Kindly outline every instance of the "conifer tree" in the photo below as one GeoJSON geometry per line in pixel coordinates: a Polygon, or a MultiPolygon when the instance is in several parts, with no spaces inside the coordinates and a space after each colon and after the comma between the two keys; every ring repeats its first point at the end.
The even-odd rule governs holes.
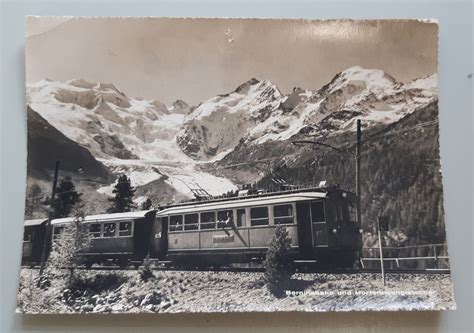
{"type": "Polygon", "coordinates": [[[84,218],[84,213],[81,208],[76,206],[74,213],[74,221],[61,228],[60,232],[54,235],[51,252],[48,259],[47,265],[48,269],[60,270],[67,269],[69,272],[69,283],[72,283],[74,279],[75,268],[83,262],[84,258],[81,254],[81,252],[87,249],[91,243],[91,239],[86,226],[81,222],[84,218]]]}
{"type": "Polygon", "coordinates": [[[282,296],[285,288],[289,281],[293,272],[292,269],[290,254],[291,244],[291,239],[289,236],[288,232],[284,226],[280,225],[276,227],[275,232],[269,246],[264,264],[265,271],[263,279],[269,291],[276,296],[282,296]]]}
{"type": "Polygon", "coordinates": [[[137,207],[133,201],[134,194],[136,190],[131,184],[130,179],[125,175],[121,175],[118,180],[113,190],[115,197],[108,200],[112,202],[111,207],[106,211],[110,213],[128,212],[137,207]]]}
{"type": "Polygon", "coordinates": [[[74,207],[80,203],[82,194],[81,194],[76,191],[74,183],[73,184],[72,180],[69,176],[62,179],[56,190],[56,196],[52,205],[54,218],[59,218],[66,217],[70,215],[74,207]]]}

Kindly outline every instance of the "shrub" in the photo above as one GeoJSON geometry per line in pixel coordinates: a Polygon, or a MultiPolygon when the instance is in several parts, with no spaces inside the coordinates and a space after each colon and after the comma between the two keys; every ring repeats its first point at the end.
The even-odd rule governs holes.
{"type": "Polygon", "coordinates": [[[143,265],[144,266],[140,267],[139,272],[140,278],[145,282],[154,277],[153,271],[151,267],[151,262],[149,258],[149,254],[143,261],[143,265]]]}
{"type": "Polygon", "coordinates": [[[264,264],[265,271],[264,276],[264,281],[269,291],[276,296],[281,296],[293,273],[292,264],[290,256],[291,242],[288,232],[284,226],[277,226],[274,234],[269,246],[264,264]]]}

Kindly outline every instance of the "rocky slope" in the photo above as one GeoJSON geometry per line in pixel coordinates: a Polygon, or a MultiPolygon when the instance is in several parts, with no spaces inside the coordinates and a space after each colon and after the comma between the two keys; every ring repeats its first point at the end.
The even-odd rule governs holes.
{"type": "Polygon", "coordinates": [[[241,85],[237,89],[230,93],[214,97],[198,105],[186,119],[177,140],[178,144],[187,155],[200,160],[218,159],[235,148],[241,141],[259,145],[267,142],[284,141],[298,134],[327,135],[354,129],[356,117],[362,120],[365,127],[395,122],[407,114],[427,105],[437,97],[437,75],[421,78],[405,84],[397,82],[394,78],[380,70],[364,69],[360,67],[352,67],[336,75],[328,84],[317,90],[307,90],[296,87],[289,95],[284,95],[269,81],[252,79],[241,85]]]}
{"type": "Polygon", "coordinates": [[[60,167],[63,173],[66,172],[80,174],[85,177],[106,181],[112,180],[113,176],[103,164],[96,160],[89,150],[68,138],[50,124],[36,112],[28,106],[27,111],[28,145],[28,156],[27,161],[28,175],[37,178],[49,178],[54,171],[56,161],[60,161],[60,167]]]}

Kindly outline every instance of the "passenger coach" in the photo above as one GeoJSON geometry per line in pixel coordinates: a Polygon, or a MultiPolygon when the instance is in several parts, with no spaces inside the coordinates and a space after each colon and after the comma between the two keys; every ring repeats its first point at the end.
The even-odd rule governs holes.
{"type": "MultiPolygon", "coordinates": [[[[91,237],[91,243],[89,247],[83,251],[83,255],[88,266],[108,260],[115,260],[119,265],[124,266],[130,263],[134,264],[138,266],[148,254],[152,245],[151,238],[155,233],[155,210],[141,211],[110,214],[92,215],[84,217],[81,221],[91,237]]],[[[66,225],[74,222],[74,217],[62,218],[52,220],[51,224],[53,228],[53,240],[57,236],[66,225]]]]}
{"type": "Polygon", "coordinates": [[[24,225],[23,241],[22,252],[22,265],[26,265],[33,266],[40,264],[42,251],[46,232],[46,227],[47,219],[43,218],[44,219],[39,219],[25,220],[24,225]]]}

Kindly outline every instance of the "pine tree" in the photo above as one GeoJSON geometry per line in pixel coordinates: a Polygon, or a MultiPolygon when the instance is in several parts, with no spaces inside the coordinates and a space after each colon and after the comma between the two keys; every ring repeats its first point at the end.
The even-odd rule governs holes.
{"type": "Polygon", "coordinates": [[[141,209],[143,210],[147,210],[151,209],[152,205],[152,203],[151,199],[147,198],[146,200],[141,203],[141,209]]]}
{"type": "Polygon", "coordinates": [[[125,175],[121,175],[118,180],[114,188],[113,193],[115,194],[114,198],[109,199],[112,203],[111,207],[106,211],[110,213],[128,212],[137,207],[136,206],[133,201],[134,194],[136,190],[131,184],[130,179],[125,175]]]}
{"type": "Polygon", "coordinates": [[[76,191],[74,183],[72,181],[71,177],[66,177],[62,179],[56,190],[56,196],[54,201],[52,204],[54,218],[60,218],[69,216],[74,207],[80,203],[82,194],[81,194],[76,191]]]}
{"type": "Polygon", "coordinates": [[[281,296],[293,273],[291,265],[290,251],[291,247],[291,239],[289,236],[288,232],[284,226],[280,225],[276,227],[275,232],[269,246],[264,264],[265,271],[263,279],[269,291],[276,296],[281,296]]]}
{"type": "Polygon", "coordinates": [[[80,254],[89,247],[91,243],[91,239],[86,226],[81,222],[84,218],[84,213],[80,207],[76,207],[74,213],[74,221],[64,226],[59,233],[54,237],[51,252],[49,256],[47,264],[48,270],[60,270],[67,269],[69,272],[69,279],[68,283],[72,283],[74,279],[75,268],[85,260],[80,254]]]}

